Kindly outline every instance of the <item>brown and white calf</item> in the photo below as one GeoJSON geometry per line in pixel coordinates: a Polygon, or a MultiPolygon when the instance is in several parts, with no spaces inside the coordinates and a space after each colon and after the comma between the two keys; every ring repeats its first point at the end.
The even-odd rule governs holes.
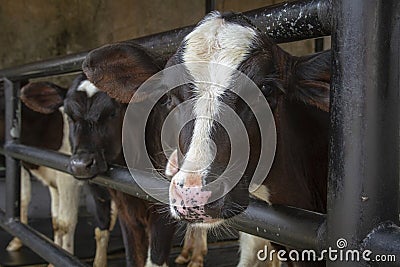
{"type": "MultiPolygon", "coordinates": [[[[79,75],[74,81],[65,96],[58,94],[54,87],[48,94],[56,96],[41,104],[50,107],[63,106],[65,113],[68,117],[68,123],[70,131],[69,138],[71,149],[71,156],[69,166],[70,172],[78,179],[89,179],[108,170],[108,164],[126,165],[122,153],[122,123],[126,108],[126,104],[115,101],[105,93],[100,91],[86,79],[85,75],[79,75]]],[[[165,211],[166,207],[156,206],[146,201],[115,190],[110,190],[111,196],[116,204],[124,241],[127,262],[127,266],[161,266],[167,264],[173,235],[175,230],[175,224],[165,211]]],[[[164,168],[166,164],[166,158],[163,163],[164,168]]]]}
{"type": "MultiPolygon", "coordinates": [[[[69,126],[66,115],[60,105],[47,105],[57,99],[63,99],[67,90],[47,82],[38,82],[25,85],[21,91],[21,99],[24,103],[22,111],[22,133],[21,142],[28,145],[54,150],[66,154],[71,155],[69,136],[69,126]]],[[[74,254],[74,235],[78,217],[79,201],[82,186],[86,183],[75,179],[69,174],[61,172],[42,166],[34,166],[27,163],[22,163],[25,167],[49,188],[51,197],[51,211],[54,233],[54,242],[69,252],[74,254]]],[[[94,185],[87,185],[94,200],[96,210],[97,226],[95,230],[96,246],[96,251],[93,266],[107,266],[107,252],[109,232],[114,226],[116,219],[115,208],[112,212],[111,201],[105,190],[94,185]]],[[[30,181],[29,174],[26,169],[22,167],[21,186],[21,221],[27,224],[27,213],[30,196],[30,181]]],[[[16,250],[22,245],[16,237],[8,246],[8,250],[16,250]]]]}
{"type": "MultiPolygon", "coordinates": [[[[244,211],[249,202],[249,197],[258,197],[271,204],[283,204],[325,213],[326,205],[326,183],[328,155],[328,120],[330,76],[330,51],[304,57],[294,57],[282,50],[260,31],[246,18],[239,14],[222,15],[215,11],[201,21],[193,31],[185,37],[175,55],[170,58],[166,67],[183,64],[186,75],[190,81],[166,93],[167,106],[163,100],[153,108],[162,110],[166,114],[181,103],[189,100],[193,105],[182,106],[183,113],[193,114],[194,119],[182,128],[177,138],[181,155],[178,162],[179,167],[172,179],[169,191],[171,214],[178,219],[183,219],[204,227],[215,227],[244,211]],[[267,178],[253,196],[249,196],[250,181],[258,163],[261,151],[261,133],[256,118],[250,107],[237,95],[230,90],[239,82],[236,75],[237,71],[244,74],[253,81],[269,104],[275,121],[277,141],[275,158],[267,178]],[[222,174],[229,161],[231,150],[231,142],[242,142],[242,140],[230,140],[227,131],[216,122],[223,116],[221,105],[229,106],[239,117],[243,123],[247,133],[250,151],[245,170],[236,186],[223,197],[209,203],[207,201],[214,193],[204,189],[206,185],[222,174]]],[[[123,102],[139,102],[153,92],[143,92],[138,96],[133,95],[143,82],[143,77],[148,77],[158,69],[153,66],[154,59],[143,58],[139,56],[138,48],[126,43],[120,43],[100,48],[91,52],[84,63],[83,68],[87,76],[97,87],[123,102]],[[143,75],[134,75],[139,71],[143,75]]],[[[240,266],[259,266],[266,263],[257,261],[256,252],[264,247],[267,241],[247,235],[242,235],[240,266]]],[[[167,85],[172,78],[161,77],[159,83],[163,87],[163,78],[167,85]]],[[[309,264],[324,265],[318,262],[309,264]]]]}
{"type": "MultiPolygon", "coordinates": [[[[41,181],[49,188],[51,197],[51,211],[55,243],[71,253],[73,252],[73,238],[77,217],[80,183],[76,181],[69,175],[41,166],[36,166],[23,161],[21,171],[21,222],[28,224],[28,209],[31,196],[30,172],[41,181]]],[[[63,131],[68,130],[63,123],[63,116],[61,112],[53,112],[45,114],[41,114],[30,109],[25,105],[22,105],[22,124],[21,122],[22,129],[21,142],[24,144],[47,149],[57,150],[64,153],[68,153],[69,149],[68,140],[64,138],[63,131]]],[[[7,247],[7,251],[14,251],[19,249],[23,245],[18,238],[14,238],[7,247]]],[[[2,121],[1,125],[4,126],[4,109],[2,113],[2,121]]],[[[1,140],[4,141],[3,131],[2,129],[1,140]]]]}

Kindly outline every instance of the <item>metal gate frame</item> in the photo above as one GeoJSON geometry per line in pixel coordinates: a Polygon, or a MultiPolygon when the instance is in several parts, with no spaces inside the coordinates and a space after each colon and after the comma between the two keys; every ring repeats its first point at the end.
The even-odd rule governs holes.
{"type": "MultiPolygon", "coordinates": [[[[268,239],[295,248],[321,250],[336,247],[338,239],[345,238],[349,248],[361,251],[368,249],[375,253],[392,254],[400,261],[399,197],[399,138],[400,40],[396,33],[400,33],[400,0],[313,0],[290,2],[262,8],[244,13],[262,30],[278,43],[314,38],[332,34],[333,51],[331,97],[331,127],[328,184],[328,200],[327,215],[290,207],[278,205],[269,206],[253,199],[245,213],[234,218],[232,224],[236,229],[268,239]]],[[[19,144],[20,106],[19,98],[20,82],[27,79],[79,72],[87,52],[75,54],[1,70],[0,75],[4,84],[6,106],[5,145],[0,150],[6,157],[6,211],[0,210],[0,226],[11,234],[20,238],[22,242],[46,260],[57,266],[88,266],[57,246],[45,236],[19,221],[20,205],[20,160],[50,167],[67,173],[68,156],[52,151],[40,149],[19,144]]],[[[166,58],[173,53],[182,39],[194,26],[190,26],[132,40],[166,58]]],[[[94,178],[92,182],[142,198],[152,200],[131,178],[129,171],[125,168],[114,166],[105,175],[94,178]]],[[[328,262],[328,266],[342,266],[356,263],[328,262]]],[[[150,177],[146,173],[136,172],[144,177],[150,177]]],[[[156,187],[160,186],[160,181],[154,181],[156,187]]]]}

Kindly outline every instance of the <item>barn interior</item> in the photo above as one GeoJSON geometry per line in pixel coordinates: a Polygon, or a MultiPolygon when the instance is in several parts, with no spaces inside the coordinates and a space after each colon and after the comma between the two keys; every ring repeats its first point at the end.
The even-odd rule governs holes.
{"type": "MultiPolygon", "coordinates": [[[[232,0],[201,1],[197,0],[183,1],[176,0],[158,1],[123,0],[119,1],[52,1],[48,0],[26,1],[7,1],[2,4],[0,10],[0,24],[3,30],[0,41],[0,69],[17,66],[23,64],[90,50],[106,44],[145,36],[195,24],[210,10],[242,12],[284,2],[279,0],[252,0],[248,1],[232,0]]],[[[93,219],[93,200],[89,197],[82,196],[80,203],[79,218],[76,233],[76,256],[90,263],[93,258],[95,247],[93,219]]],[[[238,259],[237,232],[232,229],[232,233],[224,232],[217,234],[209,233],[210,246],[205,266],[236,266],[238,259]],[[223,259],[217,257],[222,253],[227,256],[223,259]]],[[[32,176],[32,198],[29,210],[29,225],[52,239],[49,190],[32,176]]],[[[47,264],[44,260],[25,246],[20,251],[8,252],[4,249],[12,238],[8,233],[0,230],[0,266],[25,266],[47,264]]],[[[314,40],[301,41],[280,45],[285,49],[296,55],[309,54],[320,49],[328,49],[331,45],[328,37],[323,42],[314,40]]],[[[124,260],[122,238],[118,225],[111,235],[109,250],[109,266],[121,266],[124,260]]],[[[171,254],[170,266],[175,266],[174,260],[178,254],[184,233],[181,229],[171,254]]],[[[75,75],[46,78],[67,87],[75,75]]],[[[0,183],[0,196],[5,196],[4,168],[0,183]]],[[[0,199],[0,208],[4,209],[5,201],[0,199]]]]}

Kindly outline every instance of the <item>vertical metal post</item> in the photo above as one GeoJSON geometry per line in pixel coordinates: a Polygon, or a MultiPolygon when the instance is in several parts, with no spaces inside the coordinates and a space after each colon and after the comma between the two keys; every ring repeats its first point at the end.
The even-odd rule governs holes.
{"type": "MultiPolygon", "coordinates": [[[[20,103],[18,94],[20,87],[20,82],[13,82],[7,79],[4,79],[5,101],[5,145],[19,142],[20,130],[20,103]]],[[[21,182],[20,177],[20,161],[6,155],[6,218],[9,219],[19,218],[20,214],[20,186],[21,182]]]]}
{"type": "Polygon", "coordinates": [[[214,10],[215,10],[216,0],[206,0],[205,3],[206,1],[205,13],[207,14],[214,10]]]}
{"type": "Polygon", "coordinates": [[[314,40],[315,48],[315,52],[319,52],[324,50],[324,38],[317,38],[314,40]]]}
{"type": "MultiPolygon", "coordinates": [[[[366,236],[383,221],[398,223],[399,169],[399,75],[400,46],[398,33],[400,32],[399,21],[400,4],[398,0],[334,0],[333,5],[333,26],[332,33],[333,55],[333,74],[331,98],[331,118],[330,166],[328,186],[328,246],[337,249],[337,239],[344,238],[347,242],[347,249],[361,250],[361,243],[366,236]]],[[[364,266],[365,262],[351,262],[337,261],[328,262],[328,266],[364,266]]]]}

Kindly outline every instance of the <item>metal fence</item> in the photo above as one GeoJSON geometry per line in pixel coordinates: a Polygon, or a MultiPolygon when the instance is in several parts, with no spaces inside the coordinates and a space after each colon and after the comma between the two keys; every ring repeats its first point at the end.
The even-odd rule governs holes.
{"type": "MultiPolygon", "coordinates": [[[[296,248],[320,250],[337,247],[337,239],[344,238],[349,243],[347,248],[362,251],[369,249],[375,253],[392,254],[400,261],[400,239],[399,216],[399,103],[400,43],[398,34],[400,30],[400,1],[394,0],[320,0],[296,1],[244,12],[261,30],[267,33],[278,43],[320,37],[332,34],[333,54],[333,77],[331,97],[331,125],[327,215],[290,207],[277,205],[269,206],[253,199],[245,213],[234,218],[233,225],[236,229],[296,248]]],[[[87,52],[76,54],[33,63],[0,71],[4,86],[6,103],[5,143],[1,151],[6,157],[6,211],[0,210],[0,226],[11,234],[18,237],[29,247],[43,258],[57,266],[86,266],[82,262],[53,244],[50,240],[30,227],[20,223],[19,218],[20,181],[19,160],[47,166],[67,173],[68,156],[52,151],[48,151],[19,144],[19,90],[21,80],[78,72],[87,52]]],[[[92,182],[142,198],[152,200],[132,179],[127,169],[114,166],[105,175],[94,178],[92,182]]],[[[194,26],[190,26],[133,40],[165,57],[172,54],[182,39],[194,26]]],[[[329,261],[328,266],[363,265],[366,262],[348,263],[329,261]]],[[[150,177],[147,173],[137,172],[144,177],[150,177]]],[[[160,181],[154,181],[156,187],[160,187],[160,181]]]]}

